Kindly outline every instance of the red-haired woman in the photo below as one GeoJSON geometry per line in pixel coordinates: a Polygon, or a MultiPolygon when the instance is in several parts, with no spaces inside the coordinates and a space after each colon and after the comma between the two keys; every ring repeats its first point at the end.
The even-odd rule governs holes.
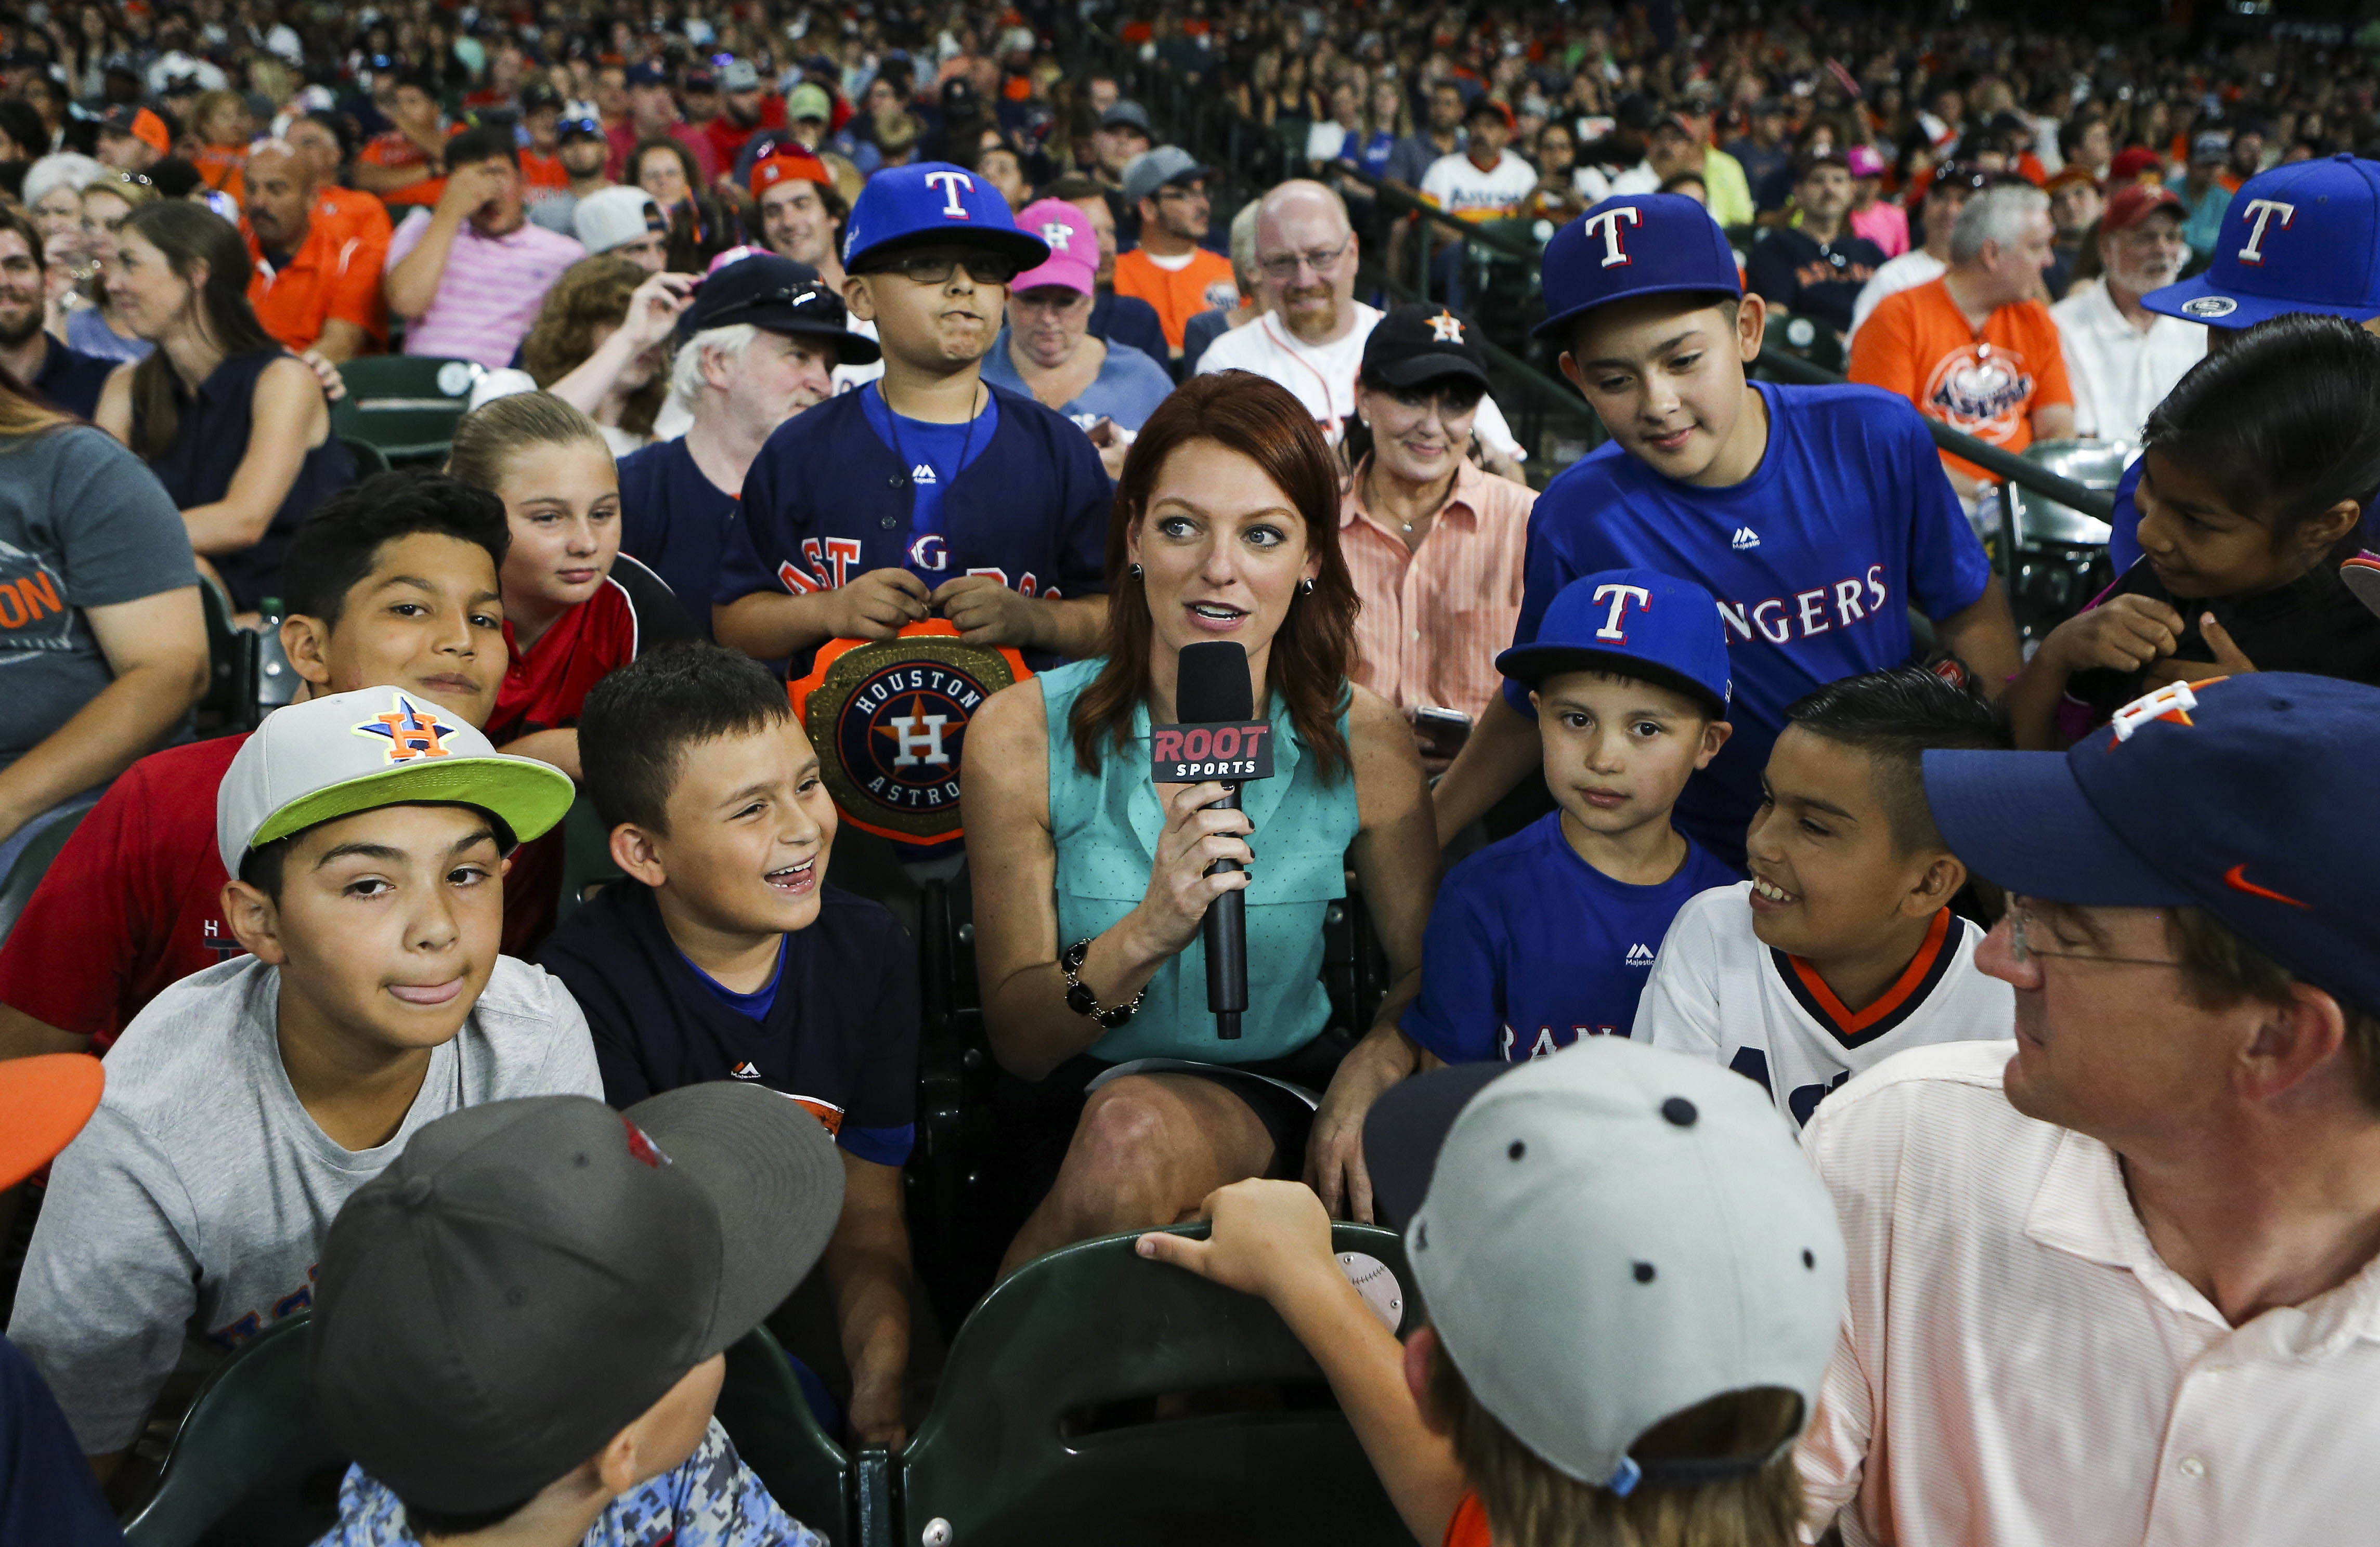
{"type": "Polygon", "coordinates": [[[1255,1175],[1306,1176],[1335,1212],[1371,1217],[1359,1146],[1361,1118],[1374,1097],[1424,1059],[1395,1022],[1418,984],[1422,938],[1438,874],[1434,824],[1411,732],[1394,707],[1350,681],[1356,597],[1339,547],[1339,469],[1309,414],[1280,385],[1244,372],[1196,376],[1153,412],[1126,459],[1110,522],[1107,651],[997,694],[969,727],[962,782],[987,1030],[1003,1068],[1030,1082],[1044,1131],[1066,1142],[1054,1182],[1008,1251],[1004,1270],[1068,1241],[1185,1218],[1214,1189],[1255,1175]],[[1276,725],[1274,777],[1244,786],[1245,811],[1208,810],[1225,787],[1150,783],[1148,726],[1172,720],[1178,650],[1205,639],[1245,646],[1257,714],[1276,725]],[[1369,1034],[1353,1047],[1324,1034],[1330,1007],[1319,979],[1324,915],[1353,865],[1389,956],[1394,983],[1369,1034]],[[1219,1041],[1206,1004],[1201,922],[1214,898],[1245,888],[1250,1005],[1239,1041],[1219,1041]],[[1116,1065],[1147,1058],[1195,1060],[1195,1067],[1124,1072],[1083,1091],[1116,1065]],[[1278,1082],[1328,1092],[1316,1113],[1278,1082]],[[1069,967],[1095,1007],[1070,1008],[1069,967]],[[1219,857],[1252,865],[1251,871],[1205,874],[1219,857]]]}

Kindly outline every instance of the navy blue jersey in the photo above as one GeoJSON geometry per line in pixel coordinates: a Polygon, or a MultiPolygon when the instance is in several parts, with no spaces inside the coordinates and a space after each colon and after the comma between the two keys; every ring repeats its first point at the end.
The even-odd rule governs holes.
{"type": "Polygon", "coordinates": [[[55,1399],[30,1360],[13,1343],[0,1336],[0,1542],[42,1542],[52,1547],[119,1547],[124,1538],[83,1458],[83,1452],[55,1399]]]}
{"type": "Polygon", "coordinates": [[[960,575],[987,574],[1026,596],[1079,598],[1102,592],[1107,524],[1112,488],[1095,448],[1075,424],[1030,398],[988,386],[998,406],[997,425],[942,489],[934,532],[912,533],[917,489],[904,462],[868,421],[867,392],[844,393],[797,416],[774,430],[747,472],[739,510],[728,527],[713,598],[720,606],[755,593],[803,595],[835,587],[859,574],[882,568],[909,568],[932,586],[960,575]]]}
{"type": "Polygon", "coordinates": [[[1110,291],[1098,295],[1086,331],[1105,342],[1124,344],[1142,351],[1160,365],[1168,363],[1171,352],[1160,320],[1152,305],[1138,296],[1122,296],[1110,291]]]}
{"type": "Polygon", "coordinates": [[[657,573],[678,598],[702,638],[711,639],[710,602],[727,529],[737,509],[736,497],[720,489],[697,465],[682,437],[647,446],[621,459],[617,466],[622,509],[621,550],[657,573]]]}
{"type": "Polygon", "coordinates": [[[563,981],[586,1014],[609,1103],[624,1108],[649,1095],[692,1083],[730,1079],[755,1082],[800,1099],[825,1119],[843,1148],[860,1159],[896,1166],[906,1159],[913,1142],[920,1005],[916,951],[901,924],[880,904],[825,886],[819,917],[811,926],[789,936],[767,1015],[759,1021],[729,1006],[710,978],[686,959],[669,935],[650,889],[635,881],[616,881],[576,911],[543,944],[537,960],[563,981]]]}
{"type": "MultiPolygon", "coordinates": [[[[1671,480],[1609,441],[1553,479],[1532,511],[1517,645],[1532,643],[1553,596],[1569,582],[1601,571],[1640,565],[1700,584],[1717,598],[1730,650],[1733,735],[1709,767],[1691,779],[1674,811],[1678,827],[1731,864],[1741,864],[1745,829],[1759,803],[1759,779],[1789,704],[1817,685],[1906,661],[1912,650],[1906,609],[1940,620],[1974,603],[1989,583],[1990,565],[1952,490],[1925,422],[1905,399],[1864,386],[1799,387],[1757,383],[1770,417],[1767,450],[1756,472],[1734,487],[1706,489],[1671,480]]],[[[1525,684],[1505,683],[1508,703],[1530,715],[1525,684]]]]}
{"type": "Polygon", "coordinates": [[[1680,908],[1702,891],[1736,883],[1737,875],[1690,839],[1685,862],[1668,881],[1647,887],[1617,881],[1581,860],[1563,834],[1560,811],[1459,862],[1441,884],[1427,926],[1421,989],[1399,1022],[1406,1035],[1449,1063],[1527,1060],[1569,1045],[1583,1034],[1628,1034],[1662,941],[1680,908]]]}
{"type": "Polygon", "coordinates": [[[95,416],[96,405],[109,374],[121,362],[79,352],[50,337],[47,341],[42,365],[28,385],[53,406],[88,420],[95,416]]]}

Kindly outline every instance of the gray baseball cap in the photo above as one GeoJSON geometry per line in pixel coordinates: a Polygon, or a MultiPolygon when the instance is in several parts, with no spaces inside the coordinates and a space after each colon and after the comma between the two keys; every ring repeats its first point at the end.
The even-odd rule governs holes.
{"type": "Polygon", "coordinates": [[[1585,1037],[1568,1050],[1521,1065],[1465,1064],[1405,1082],[1380,1096],[1366,1121],[1365,1151],[1377,1198],[1390,1218],[1405,1221],[1408,1258],[1436,1333],[1477,1400],[1536,1455],[1572,1479],[1624,1494],[1639,1485],[1693,1487],[1758,1469],[1777,1455],[1636,1460],[1629,1450],[1648,1429],[1714,1396],[1748,1388],[1780,1387],[1798,1393],[1806,1427],[1840,1329],[1846,1258],[1832,1203],[1774,1105],[1754,1082],[1719,1065],[1614,1037],[1585,1037]]]}
{"type": "Polygon", "coordinates": [[[760,87],[760,78],[755,64],[743,58],[732,58],[718,70],[717,79],[720,88],[725,91],[741,91],[756,90],[760,87]]]}
{"type": "Polygon", "coordinates": [[[393,687],[374,687],[312,699],[278,709],[238,749],[217,791],[217,839],[225,872],[236,876],[248,851],[329,820],[390,805],[419,803],[468,804],[498,816],[520,841],[540,836],[564,818],[576,796],[570,777],[546,763],[496,753],[482,732],[432,702],[393,687]]]}
{"type": "Polygon", "coordinates": [[[1208,169],[1186,151],[1177,146],[1166,145],[1143,152],[1127,163],[1123,173],[1122,190],[1127,204],[1136,207],[1141,199],[1154,196],[1161,187],[1179,181],[1208,176],[1208,169]]]}
{"type": "Polygon", "coordinates": [[[1123,100],[1116,103],[1107,109],[1100,118],[1099,127],[1104,130],[1124,126],[1135,128],[1145,135],[1151,133],[1149,119],[1146,109],[1135,101],[1123,100]]]}
{"type": "Polygon", "coordinates": [[[840,1216],[844,1177],[835,1145],[818,1118],[790,1097],[759,1086],[716,1081],[668,1091],[619,1112],[583,1095],[545,1096],[470,1106],[422,1127],[394,1163],[346,1202],[323,1239],[314,1303],[309,1373],[314,1409],[332,1439],[402,1500],[462,1515],[517,1505],[584,1462],[700,1363],[739,1340],[780,1304],[817,1262],[840,1216]]]}
{"type": "Polygon", "coordinates": [[[580,199],[572,215],[575,233],[589,255],[599,255],[650,234],[666,234],[669,224],[657,201],[644,189],[627,186],[616,186],[600,190],[580,199]]]}

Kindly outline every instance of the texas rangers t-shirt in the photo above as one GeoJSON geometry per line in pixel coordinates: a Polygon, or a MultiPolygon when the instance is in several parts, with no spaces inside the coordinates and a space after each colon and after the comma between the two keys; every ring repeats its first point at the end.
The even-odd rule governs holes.
{"type": "Polygon", "coordinates": [[[1762,943],[1754,931],[1748,881],[1705,892],[1681,909],[1663,946],[1635,1017],[1635,1040],[1719,1062],[1758,1082],[1798,1126],[1805,1124],[1825,1096],[1856,1074],[1907,1048],[1953,1041],[2008,1039],[2013,1035],[2014,1004],[2011,985],[1979,971],[1973,958],[1984,931],[1946,909],[1936,914],[1930,932],[1904,971],[1878,999],[1855,1012],[1844,1006],[1808,961],[1762,943]]]}
{"type": "MultiPolygon", "coordinates": [[[[1524,599],[1513,644],[1533,643],[1552,597],[1570,581],[1609,569],[1642,566],[1701,584],[1716,597],[1730,655],[1733,734],[1708,767],[1692,777],[1675,807],[1676,825],[1728,864],[1741,864],[1745,829],[1759,803],[1759,779],[1789,704],[1822,683],[1904,662],[1912,652],[1907,609],[1941,620],[1975,602],[1990,579],[1990,562],[1966,520],[1923,421],[1907,403],[1864,386],[1796,387],[1757,382],[1770,422],[1762,464],[1742,483],[1714,489],[1671,480],[1609,441],[1553,479],[1532,510],[1524,599]]],[[[1507,702],[1532,716],[1525,684],[1506,683],[1507,702]]]]}
{"type": "Polygon", "coordinates": [[[1553,1052],[1587,1034],[1628,1034],[1671,918],[1694,895],[1733,882],[1735,874],[1690,840],[1685,859],[1672,877],[1656,885],[1633,885],[1606,876],[1580,857],[1564,836],[1561,813],[1555,812],[1459,863],[1442,882],[1427,927],[1421,990],[1399,1023],[1403,1033],[1450,1064],[1500,1058],[1516,1063],[1553,1052]]]}

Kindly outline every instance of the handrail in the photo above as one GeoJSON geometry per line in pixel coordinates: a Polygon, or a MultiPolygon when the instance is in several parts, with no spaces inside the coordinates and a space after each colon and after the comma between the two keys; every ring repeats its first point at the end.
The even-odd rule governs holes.
{"type": "MultiPolygon", "coordinates": [[[[1938,449],[1970,462],[1998,477],[2111,525],[2115,514],[2112,495],[2082,486],[2033,462],[1928,417],[1925,422],[1938,449]]],[[[1815,364],[1770,346],[1763,346],[1758,363],[1779,378],[1811,385],[1840,385],[1847,379],[1815,364]]]]}

